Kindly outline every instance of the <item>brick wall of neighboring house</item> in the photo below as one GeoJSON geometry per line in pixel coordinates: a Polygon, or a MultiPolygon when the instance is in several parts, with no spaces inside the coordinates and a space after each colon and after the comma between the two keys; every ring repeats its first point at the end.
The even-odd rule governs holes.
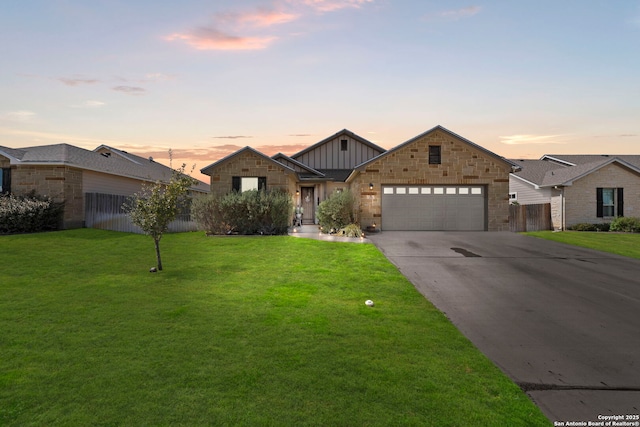
{"type": "Polygon", "coordinates": [[[255,177],[266,177],[267,186],[267,190],[278,188],[286,190],[291,194],[295,194],[296,184],[296,178],[295,173],[291,172],[271,161],[255,154],[248,151],[242,153],[215,167],[211,176],[211,194],[223,195],[232,191],[232,176],[255,177]]]}
{"type": "Polygon", "coordinates": [[[17,195],[23,195],[35,190],[36,194],[42,196],[47,196],[58,202],[64,201],[65,205],[64,209],[63,228],[78,228],[83,226],[84,220],[84,206],[82,184],[82,170],[61,166],[20,166],[12,170],[12,178],[11,191],[17,195]]]}
{"type": "Polygon", "coordinates": [[[509,212],[508,203],[510,166],[457,138],[442,131],[435,131],[412,143],[408,144],[394,152],[368,165],[351,183],[351,189],[359,198],[361,225],[366,226],[374,222],[381,224],[381,184],[401,184],[484,185],[487,190],[487,209],[488,231],[509,231],[509,212]],[[428,165],[428,145],[441,145],[441,165],[428,165]],[[369,183],[374,184],[374,190],[369,190],[369,183]]]}
{"type": "Polygon", "coordinates": [[[596,188],[624,188],[624,216],[631,217],[640,217],[640,200],[638,196],[640,192],[640,175],[616,163],[612,163],[574,182],[573,185],[565,187],[565,218],[567,227],[580,223],[596,223],[609,222],[614,218],[597,218],[596,188]]]}

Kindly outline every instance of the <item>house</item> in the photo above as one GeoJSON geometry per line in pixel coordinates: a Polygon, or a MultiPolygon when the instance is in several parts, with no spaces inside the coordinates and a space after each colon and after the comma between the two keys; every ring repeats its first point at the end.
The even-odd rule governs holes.
{"type": "Polygon", "coordinates": [[[551,218],[554,229],[565,229],[579,223],[589,223],[593,224],[609,222],[618,216],[640,216],[640,155],[545,155],[538,160],[511,160],[521,168],[510,174],[510,200],[522,205],[546,203],[551,203],[551,218]]]}
{"type": "Polygon", "coordinates": [[[508,195],[509,174],[517,165],[439,125],[389,150],[386,150],[345,129],[291,156],[280,154],[269,157],[250,147],[246,147],[202,169],[202,173],[211,177],[211,193],[217,194],[254,189],[284,189],[293,195],[295,205],[304,208],[303,223],[317,223],[316,212],[318,205],[335,191],[350,189],[356,197],[357,211],[361,227],[374,227],[381,230],[485,230],[494,231],[509,230],[508,195]]]}
{"type": "MultiPolygon", "coordinates": [[[[22,148],[11,148],[0,146],[0,167],[2,171],[0,183],[0,192],[22,195],[35,191],[38,195],[51,197],[55,201],[64,202],[63,228],[78,228],[84,226],[85,216],[85,194],[96,193],[127,196],[139,191],[142,184],[170,180],[172,169],[154,161],[150,158],[143,158],[109,146],[101,145],[92,151],[66,144],[57,144],[22,148]]],[[[206,183],[200,182],[191,189],[196,193],[208,193],[208,187],[206,183]]]]}

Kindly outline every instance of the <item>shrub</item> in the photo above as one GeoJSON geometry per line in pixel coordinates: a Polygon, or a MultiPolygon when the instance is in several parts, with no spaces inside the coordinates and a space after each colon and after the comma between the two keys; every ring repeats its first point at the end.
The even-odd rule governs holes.
{"type": "Polygon", "coordinates": [[[611,224],[610,231],[628,232],[635,233],[640,232],[640,218],[634,217],[617,217],[611,224]]]}
{"type": "Polygon", "coordinates": [[[579,223],[568,227],[568,230],[577,231],[591,231],[593,232],[598,231],[602,231],[607,232],[610,228],[610,223],[579,223]]]}
{"type": "Polygon", "coordinates": [[[346,237],[362,237],[363,233],[359,225],[355,224],[350,224],[340,229],[337,233],[338,235],[346,237]]]}
{"type": "Polygon", "coordinates": [[[56,230],[59,229],[62,222],[64,203],[56,202],[49,198],[35,195],[34,191],[25,196],[4,195],[0,197],[0,234],[27,233],[56,230]]]}
{"type": "Polygon", "coordinates": [[[221,198],[213,195],[195,197],[192,202],[191,213],[194,219],[198,224],[200,229],[204,230],[209,234],[227,234],[231,229],[231,225],[224,222],[221,198]]]}
{"type": "Polygon", "coordinates": [[[355,205],[355,200],[352,194],[348,189],[342,191],[333,193],[330,197],[319,204],[317,211],[317,216],[319,224],[324,231],[339,230],[350,224],[357,224],[357,220],[354,209],[355,205]]]}
{"type": "Polygon", "coordinates": [[[282,190],[263,191],[253,190],[240,193],[233,192],[223,196],[211,195],[193,199],[192,213],[201,228],[210,234],[226,234],[235,233],[247,235],[256,234],[266,234],[271,235],[286,234],[292,217],[293,207],[291,196],[282,190]]]}

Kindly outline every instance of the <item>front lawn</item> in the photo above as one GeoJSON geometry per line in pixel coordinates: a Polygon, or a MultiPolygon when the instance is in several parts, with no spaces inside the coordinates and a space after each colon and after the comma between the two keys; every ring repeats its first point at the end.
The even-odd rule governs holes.
{"type": "Polygon", "coordinates": [[[640,234],[605,232],[578,232],[570,231],[562,232],[540,231],[523,233],[532,236],[564,243],[616,254],[634,258],[640,258],[640,234]]]}
{"type": "Polygon", "coordinates": [[[148,273],[155,260],[152,238],[139,235],[84,229],[18,236],[0,236],[0,425],[72,425],[379,426],[514,426],[551,425],[535,405],[434,308],[373,245],[326,242],[288,237],[205,237],[203,233],[167,234],[161,242],[164,272],[148,273]],[[375,301],[375,307],[364,306],[367,299],[375,301]]]}

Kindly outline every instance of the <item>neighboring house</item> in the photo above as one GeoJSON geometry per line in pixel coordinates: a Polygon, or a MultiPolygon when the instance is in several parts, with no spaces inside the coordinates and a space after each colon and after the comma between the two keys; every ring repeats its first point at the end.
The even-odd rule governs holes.
{"type": "Polygon", "coordinates": [[[517,165],[440,126],[435,127],[390,150],[386,150],[345,129],[291,156],[280,154],[269,157],[248,146],[202,169],[202,173],[211,176],[211,192],[217,194],[254,189],[284,189],[293,195],[295,205],[304,208],[303,223],[317,223],[316,212],[318,205],[335,191],[350,189],[356,198],[359,221],[363,228],[374,226],[383,230],[479,230],[500,231],[509,229],[508,195],[509,187],[509,174],[517,165]]]}
{"type": "MultiPolygon", "coordinates": [[[[23,195],[33,191],[38,195],[51,197],[55,201],[65,202],[64,211],[63,228],[78,228],[84,226],[85,214],[85,193],[98,193],[127,196],[140,191],[142,183],[151,183],[157,181],[169,181],[173,170],[148,158],[144,158],[104,145],[98,147],[92,151],[66,144],[51,145],[21,148],[0,147],[0,167],[2,171],[0,185],[0,192],[23,195]]],[[[196,193],[208,193],[208,187],[206,183],[200,182],[191,189],[196,193]]]]}
{"type": "Polygon", "coordinates": [[[609,222],[618,216],[640,216],[640,155],[544,155],[540,160],[511,160],[522,168],[510,174],[510,201],[523,205],[545,203],[551,203],[551,217],[554,229],[565,229],[579,223],[600,223],[609,222]]]}

